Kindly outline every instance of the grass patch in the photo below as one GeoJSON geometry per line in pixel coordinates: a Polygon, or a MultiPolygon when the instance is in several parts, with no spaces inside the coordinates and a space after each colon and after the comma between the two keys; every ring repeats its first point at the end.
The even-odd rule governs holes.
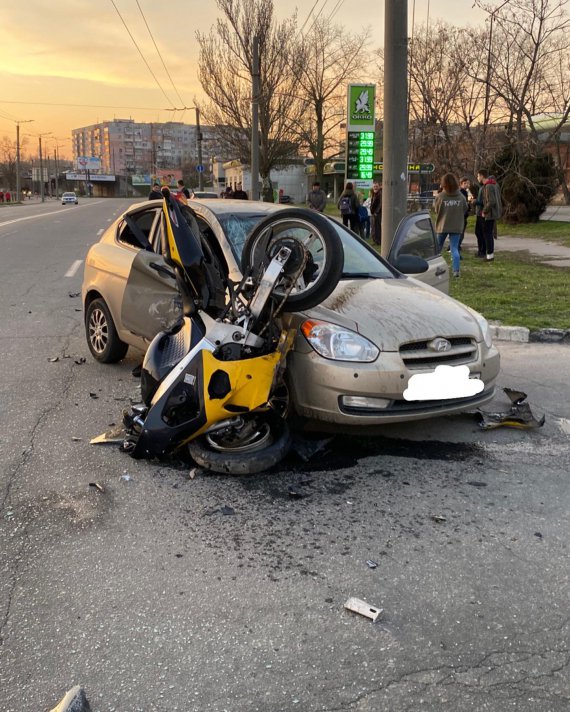
{"type": "MultiPolygon", "coordinates": [[[[539,262],[539,258],[530,255],[526,252],[502,253],[491,264],[475,257],[473,252],[463,251],[464,257],[461,264],[461,277],[457,280],[452,279],[450,285],[450,295],[481,313],[490,321],[500,321],[503,325],[523,326],[533,330],[549,327],[564,329],[570,329],[570,268],[548,266],[539,262]]],[[[450,261],[449,252],[444,255],[450,261]]]]}

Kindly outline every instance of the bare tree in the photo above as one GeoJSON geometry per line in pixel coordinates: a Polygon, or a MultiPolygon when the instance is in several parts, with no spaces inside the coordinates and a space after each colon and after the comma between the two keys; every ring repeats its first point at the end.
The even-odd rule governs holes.
{"type": "Polygon", "coordinates": [[[320,181],[323,176],[324,164],[338,153],[340,124],[346,119],[346,85],[357,78],[361,79],[369,63],[368,46],[371,30],[366,28],[358,35],[349,34],[344,28],[332,24],[328,18],[314,20],[306,34],[299,37],[289,61],[296,82],[295,93],[300,109],[298,122],[295,129],[299,140],[314,159],[316,176],[320,181]]]}
{"type": "Polygon", "coordinates": [[[477,0],[477,4],[491,14],[495,24],[489,55],[489,65],[486,74],[478,77],[480,82],[487,83],[508,114],[508,133],[517,145],[527,146],[529,137],[532,143],[538,144],[538,129],[535,118],[544,113],[558,113],[557,120],[550,128],[547,140],[551,139],[569,119],[570,111],[570,19],[566,11],[568,0],[512,0],[497,11],[493,11],[490,5],[477,0]]]}
{"type": "Polygon", "coordinates": [[[0,174],[2,174],[4,186],[11,190],[15,188],[16,184],[16,143],[5,135],[0,141],[0,174]]]}
{"type": "Polygon", "coordinates": [[[272,168],[286,163],[298,153],[295,127],[299,121],[294,111],[300,107],[292,100],[294,80],[288,61],[292,39],[296,34],[296,15],[280,23],[275,20],[273,0],[215,0],[222,16],[208,35],[197,33],[200,52],[198,64],[199,78],[204,91],[211,101],[201,109],[206,122],[216,127],[218,139],[228,155],[248,163],[251,155],[251,112],[253,65],[253,40],[257,36],[259,43],[260,77],[261,92],[259,99],[260,172],[264,187],[264,198],[272,201],[271,180],[270,175],[272,168]]]}

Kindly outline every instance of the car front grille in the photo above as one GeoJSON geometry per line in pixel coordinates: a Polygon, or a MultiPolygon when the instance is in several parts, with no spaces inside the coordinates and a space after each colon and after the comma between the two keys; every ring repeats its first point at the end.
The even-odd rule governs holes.
{"type": "Polygon", "coordinates": [[[427,340],[407,343],[401,345],[399,352],[404,363],[408,369],[413,369],[434,368],[439,365],[450,364],[466,364],[476,359],[477,355],[477,343],[472,339],[468,337],[450,337],[446,339],[450,344],[449,350],[445,351],[435,351],[428,346],[433,342],[427,340]]]}

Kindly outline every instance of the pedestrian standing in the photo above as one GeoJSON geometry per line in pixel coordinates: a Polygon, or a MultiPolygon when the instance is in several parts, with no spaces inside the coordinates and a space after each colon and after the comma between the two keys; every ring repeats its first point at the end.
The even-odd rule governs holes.
{"type": "Polygon", "coordinates": [[[308,194],[307,199],[307,203],[309,208],[318,212],[324,212],[326,204],[326,193],[321,189],[319,180],[312,183],[312,190],[308,194]]]}
{"type": "Polygon", "coordinates": [[[161,192],[160,184],[156,183],[155,182],[152,186],[151,190],[149,193],[148,198],[149,200],[162,199],[163,197],[162,193],[161,192]]]}
{"type": "Polygon", "coordinates": [[[483,183],[486,178],[486,171],[480,170],[477,175],[477,180],[479,184],[479,188],[475,202],[475,212],[476,218],[475,229],[475,233],[477,241],[477,257],[483,259],[486,257],[485,234],[485,220],[482,213],[483,203],[483,183]]]}
{"type": "Polygon", "coordinates": [[[339,209],[342,217],[343,225],[350,226],[350,229],[357,234],[359,234],[358,210],[359,204],[352,182],[347,182],[344,190],[341,194],[337,203],[339,209]]]}
{"type": "Polygon", "coordinates": [[[382,211],[382,190],[379,182],[374,180],[371,192],[370,212],[371,216],[371,230],[372,240],[374,244],[379,245],[381,244],[381,233],[382,211]]]}
{"type": "MultiPolygon", "coordinates": [[[[370,239],[370,233],[371,229],[370,210],[371,198],[370,194],[358,208],[359,213],[360,227],[360,234],[363,239],[370,239]]],[[[369,193],[373,192],[370,189],[369,193]]]]}
{"type": "Polygon", "coordinates": [[[179,179],[177,182],[177,192],[174,197],[180,202],[187,205],[189,199],[191,198],[191,194],[189,189],[185,185],[183,180],[179,179]]]}
{"type": "Polygon", "coordinates": [[[441,183],[442,190],[437,196],[434,203],[434,209],[436,217],[436,230],[440,252],[447,237],[449,237],[451,252],[453,277],[459,277],[460,271],[460,265],[459,242],[464,224],[464,220],[467,204],[464,197],[460,191],[458,181],[454,174],[448,173],[443,176],[441,183]]]}
{"type": "Polygon", "coordinates": [[[248,196],[246,191],[244,191],[241,183],[237,183],[236,189],[233,194],[233,198],[235,199],[248,200],[248,196]]]}
{"type": "Polygon", "coordinates": [[[467,208],[464,218],[464,224],[462,232],[460,237],[459,244],[459,252],[461,253],[462,244],[464,239],[467,223],[468,217],[470,213],[470,207],[471,203],[470,196],[470,181],[468,177],[465,176],[460,179],[460,191],[466,200],[467,208]]]}
{"type": "Polygon", "coordinates": [[[480,208],[484,231],[484,240],[486,260],[490,262],[494,260],[494,242],[496,222],[502,215],[502,205],[500,189],[494,176],[489,176],[486,170],[480,169],[477,177],[481,187],[477,201],[480,208]]]}

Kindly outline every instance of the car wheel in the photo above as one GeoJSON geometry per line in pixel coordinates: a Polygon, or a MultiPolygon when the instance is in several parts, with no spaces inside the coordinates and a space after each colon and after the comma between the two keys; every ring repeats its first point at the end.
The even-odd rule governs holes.
{"type": "Polygon", "coordinates": [[[85,323],[87,342],[92,355],[98,361],[102,363],[114,363],[121,360],[127,353],[128,345],[119,339],[115,326],[108,307],[103,299],[97,298],[90,303],[87,309],[85,317],[85,323]]]}

